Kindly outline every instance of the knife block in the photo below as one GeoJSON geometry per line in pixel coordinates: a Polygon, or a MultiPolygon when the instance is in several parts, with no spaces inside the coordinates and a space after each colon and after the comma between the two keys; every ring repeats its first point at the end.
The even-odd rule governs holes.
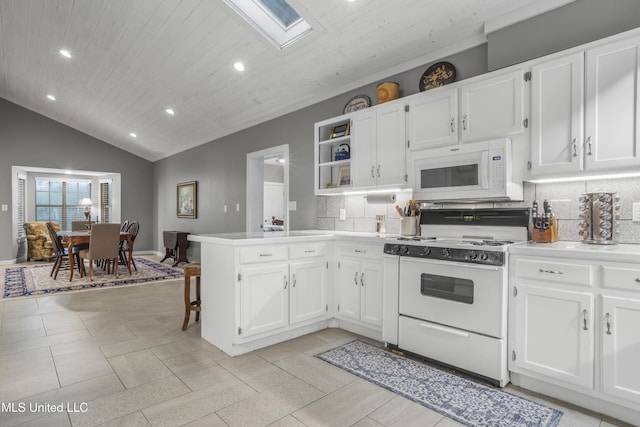
{"type": "Polygon", "coordinates": [[[546,229],[533,228],[532,233],[532,239],[534,242],[545,243],[552,243],[558,241],[558,228],[556,219],[553,216],[550,221],[550,227],[546,229]]]}

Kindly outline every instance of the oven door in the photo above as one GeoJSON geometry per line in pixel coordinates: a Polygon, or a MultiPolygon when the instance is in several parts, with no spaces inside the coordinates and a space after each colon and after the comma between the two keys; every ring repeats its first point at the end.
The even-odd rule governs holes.
{"type": "Polygon", "coordinates": [[[399,290],[399,314],[498,338],[506,338],[506,319],[507,283],[505,267],[480,265],[443,261],[437,261],[404,257],[400,258],[399,290]]]}

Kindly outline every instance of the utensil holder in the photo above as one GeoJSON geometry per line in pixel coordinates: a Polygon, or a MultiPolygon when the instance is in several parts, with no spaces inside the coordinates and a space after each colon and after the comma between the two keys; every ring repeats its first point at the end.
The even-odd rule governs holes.
{"type": "Polygon", "coordinates": [[[584,193],[580,199],[580,214],[579,233],[582,238],[582,243],[607,245],[616,244],[619,233],[619,220],[620,216],[619,211],[620,207],[619,203],[619,197],[617,193],[597,192],[592,193],[584,193]]]}
{"type": "Polygon", "coordinates": [[[553,216],[550,221],[550,227],[545,229],[534,228],[532,232],[532,239],[534,242],[545,243],[552,243],[558,241],[558,231],[557,220],[553,216]]]}
{"type": "Polygon", "coordinates": [[[400,234],[403,236],[415,236],[417,233],[417,226],[419,217],[414,216],[412,217],[404,217],[400,218],[400,234]]]}

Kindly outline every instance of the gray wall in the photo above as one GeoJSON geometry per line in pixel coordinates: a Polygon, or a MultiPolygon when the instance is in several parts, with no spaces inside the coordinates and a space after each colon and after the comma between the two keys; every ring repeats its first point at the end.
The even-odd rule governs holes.
{"type": "Polygon", "coordinates": [[[577,0],[576,1],[549,12],[494,32],[488,35],[488,69],[493,70],[529,60],[583,44],[635,28],[640,26],[640,0],[577,0]]]}
{"type": "Polygon", "coordinates": [[[7,212],[0,212],[0,242],[7,242],[0,245],[0,260],[9,260],[15,258],[16,254],[12,253],[12,187],[11,166],[22,166],[80,170],[91,170],[121,173],[122,183],[122,219],[138,220],[141,224],[141,229],[136,241],[136,250],[151,250],[153,246],[153,164],[148,161],[5,100],[0,97],[0,204],[8,204],[11,209],[7,212]]]}

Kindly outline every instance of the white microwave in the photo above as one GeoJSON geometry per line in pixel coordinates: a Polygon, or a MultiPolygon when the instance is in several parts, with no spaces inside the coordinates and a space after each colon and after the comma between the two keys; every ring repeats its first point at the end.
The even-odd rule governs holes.
{"type": "Polygon", "coordinates": [[[463,202],[484,201],[500,201],[523,200],[523,186],[522,182],[517,183],[512,181],[512,171],[511,142],[509,138],[498,139],[471,143],[464,143],[454,146],[420,150],[413,153],[413,198],[420,201],[459,201],[463,202]]]}

